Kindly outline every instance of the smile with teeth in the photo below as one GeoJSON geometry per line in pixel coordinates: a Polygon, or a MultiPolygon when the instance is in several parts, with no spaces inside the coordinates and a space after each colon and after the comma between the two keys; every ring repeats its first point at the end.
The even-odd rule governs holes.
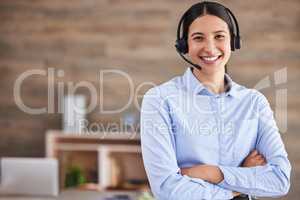
{"type": "Polygon", "coordinates": [[[216,56],[200,56],[200,60],[201,59],[205,62],[210,63],[214,62],[220,58],[222,56],[220,55],[216,56]]]}

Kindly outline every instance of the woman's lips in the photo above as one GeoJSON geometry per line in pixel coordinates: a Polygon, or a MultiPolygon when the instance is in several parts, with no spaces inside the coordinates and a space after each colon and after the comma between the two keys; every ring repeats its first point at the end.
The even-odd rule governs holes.
{"type": "Polygon", "coordinates": [[[221,55],[217,55],[219,56],[199,56],[202,61],[206,64],[213,64],[223,56],[221,55]]]}

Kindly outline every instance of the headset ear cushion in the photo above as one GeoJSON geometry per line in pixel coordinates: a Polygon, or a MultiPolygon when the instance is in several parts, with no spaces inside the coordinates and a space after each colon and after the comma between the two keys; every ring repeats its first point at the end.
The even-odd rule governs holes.
{"type": "Polygon", "coordinates": [[[234,43],[235,49],[240,49],[241,47],[241,41],[239,36],[236,36],[234,40],[235,45],[234,43]]]}
{"type": "Polygon", "coordinates": [[[184,38],[180,38],[182,39],[177,40],[175,46],[178,52],[184,54],[188,53],[188,46],[186,40],[184,38]]]}

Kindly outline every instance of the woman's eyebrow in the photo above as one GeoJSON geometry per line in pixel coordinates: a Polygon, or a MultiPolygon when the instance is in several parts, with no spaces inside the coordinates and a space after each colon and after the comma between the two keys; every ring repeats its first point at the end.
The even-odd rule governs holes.
{"type": "Polygon", "coordinates": [[[203,33],[199,32],[195,32],[191,34],[191,37],[195,35],[205,35],[203,33]]]}
{"type": "MultiPolygon", "coordinates": [[[[191,37],[195,35],[205,35],[201,32],[195,32],[191,34],[191,37]]],[[[215,34],[220,33],[226,33],[226,31],[224,30],[220,30],[212,32],[215,34]]]]}
{"type": "Polygon", "coordinates": [[[215,33],[226,33],[226,31],[222,30],[218,30],[218,31],[213,32],[215,33]]]}

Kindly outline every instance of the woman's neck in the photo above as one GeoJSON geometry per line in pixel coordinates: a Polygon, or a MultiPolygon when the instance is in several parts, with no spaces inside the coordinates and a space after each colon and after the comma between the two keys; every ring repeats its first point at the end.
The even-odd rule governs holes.
{"type": "Polygon", "coordinates": [[[225,90],[225,85],[224,78],[225,72],[224,70],[220,71],[210,74],[208,74],[198,69],[194,68],[192,68],[192,71],[196,78],[213,93],[218,94],[223,93],[225,90]]]}

